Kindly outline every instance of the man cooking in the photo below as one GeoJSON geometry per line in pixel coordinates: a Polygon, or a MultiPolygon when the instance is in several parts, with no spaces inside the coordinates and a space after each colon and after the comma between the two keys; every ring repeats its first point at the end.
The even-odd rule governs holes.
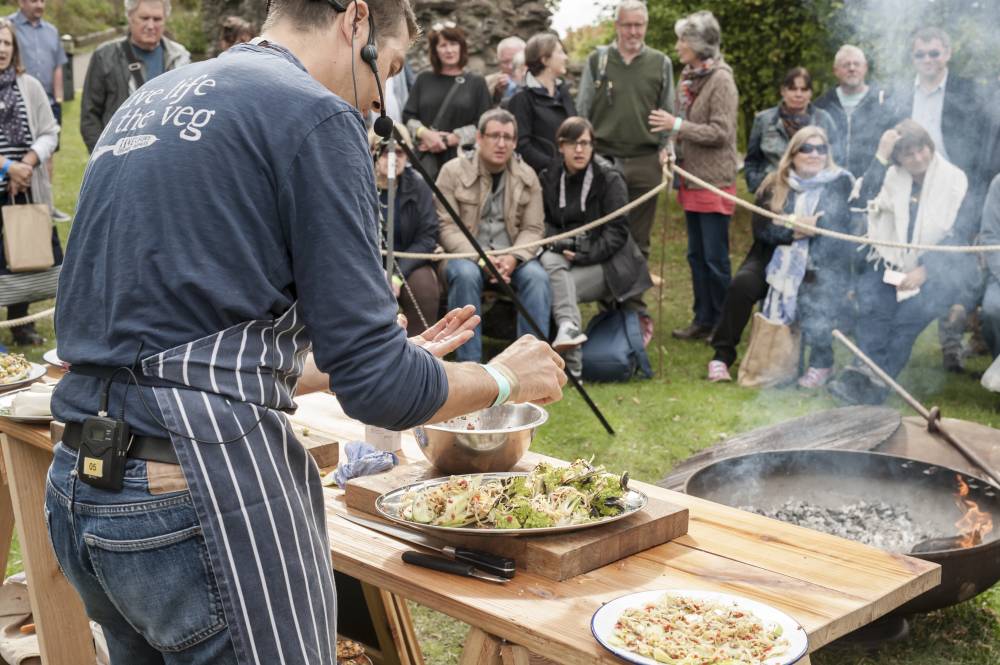
{"type": "Polygon", "coordinates": [[[349,416],[395,430],[466,413],[508,400],[547,403],[561,397],[562,362],[546,344],[525,336],[487,366],[438,360],[470,337],[478,320],[469,309],[454,312],[423,336],[408,341],[396,321],[396,308],[378,253],[375,186],[363,117],[379,98],[373,69],[361,54],[371,38],[380,77],[396,74],[417,28],[408,0],[275,0],[261,38],[214,59],[160,75],[136,91],[112,117],[88,164],[62,278],[56,315],[61,355],[74,365],[52,400],[54,416],[68,424],[50,470],[46,506],[54,549],[66,575],[83,598],[89,616],[103,626],[113,665],[295,663],[335,663],[336,604],[319,473],[281,412],[294,409],[294,393],[331,388],[349,416]]]}

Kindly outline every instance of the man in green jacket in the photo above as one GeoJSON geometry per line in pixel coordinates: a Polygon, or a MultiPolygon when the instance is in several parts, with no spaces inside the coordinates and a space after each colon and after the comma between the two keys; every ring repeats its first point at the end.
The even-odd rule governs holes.
{"type": "Polygon", "coordinates": [[[185,47],[163,36],[165,22],[170,13],[170,0],[124,0],[128,24],[128,33],[125,37],[105,43],[96,49],[90,60],[85,78],[81,107],[80,130],[88,150],[92,152],[105,127],[115,112],[133,92],[147,81],[165,72],[190,63],[190,55],[185,47]]]}
{"type": "MultiPolygon", "coordinates": [[[[628,188],[629,199],[633,200],[659,185],[662,179],[661,164],[666,158],[667,133],[651,133],[646,119],[653,109],[660,108],[673,112],[674,104],[672,65],[667,55],[644,44],[648,20],[646,5],[639,0],[623,0],[617,7],[615,25],[617,38],[613,44],[600,47],[590,55],[582,75],[576,104],[579,115],[588,118],[594,126],[597,153],[613,162],[624,175],[628,188]]],[[[645,257],[649,257],[650,237],[656,210],[655,198],[634,209],[629,215],[630,231],[645,257]]]]}

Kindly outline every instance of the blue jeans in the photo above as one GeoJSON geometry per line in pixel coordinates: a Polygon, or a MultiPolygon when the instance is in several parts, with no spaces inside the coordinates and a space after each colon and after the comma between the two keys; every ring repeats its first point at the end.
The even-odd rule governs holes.
{"type": "Polygon", "coordinates": [[[145,461],[128,459],[124,488],[119,492],[103,491],[77,480],[75,470],[76,452],[59,443],[49,470],[45,506],[49,533],[60,567],[82,598],[89,617],[102,626],[113,665],[237,665],[237,659],[231,641],[219,591],[196,513],[187,490],[157,495],[149,494],[145,461]]]}
{"type": "Polygon", "coordinates": [[[990,278],[984,295],[982,304],[981,323],[984,337],[994,358],[1000,357],[1000,281],[990,278]]]}
{"type": "Polygon", "coordinates": [[[704,327],[715,327],[722,315],[722,309],[731,280],[731,268],[729,256],[729,237],[728,232],[730,217],[716,213],[702,213],[685,211],[688,239],[688,249],[687,258],[691,270],[694,295],[694,323],[704,327]]]}
{"type": "MultiPolygon", "coordinates": [[[[511,284],[524,307],[540,328],[542,338],[547,340],[549,333],[549,322],[551,306],[551,291],[548,274],[537,259],[520,264],[511,275],[511,284]]],[[[486,275],[476,262],[466,259],[448,260],[446,271],[448,283],[448,302],[449,310],[471,304],[475,306],[477,315],[481,313],[482,292],[486,275]]],[[[480,362],[482,357],[481,330],[477,327],[474,332],[474,337],[455,351],[456,360],[463,362],[480,362]]],[[[517,337],[535,333],[519,313],[517,319],[517,337]]]]}

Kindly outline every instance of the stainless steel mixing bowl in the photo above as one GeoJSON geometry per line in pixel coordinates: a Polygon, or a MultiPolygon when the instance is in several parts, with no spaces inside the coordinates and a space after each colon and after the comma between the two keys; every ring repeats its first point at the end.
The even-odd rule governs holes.
{"type": "Polygon", "coordinates": [[[537,428],[547,421],[549,415],[543,408],[529,403],[519,404],[507,404],[490,408],[438,424],[415,428],[415,436],[423,454],[435,467],[448,474],[499,472],[510,470],[528,450],[537,428]]]}

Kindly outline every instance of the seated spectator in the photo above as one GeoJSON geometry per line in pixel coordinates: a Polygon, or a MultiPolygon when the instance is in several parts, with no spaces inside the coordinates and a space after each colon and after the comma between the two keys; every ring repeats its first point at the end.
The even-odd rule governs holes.
{"type": "Polygon", "coordinates": [[[490,95],[483,77],[464,70],[468,60],[468,49],[465,32],[451,21],[435,24],[428,35],[428,40],[432,70],[420,72],[410,90],[403,111],[403,118],[411,134],[417,142],[421,164],[435,180],[441,167],[456,156],[460,147],[474,144],[476,137],[476,129],[480,116],[491,107],[490,95]]]}
{"type": "MultiPolygon", "coordinates": [[[[578,303],[600,301],[624,302],[639,295],[652,286],[646,261],[629,232],[627,216],[621,217],[578,236],[554,242],[539,258],[549,276],[552,291],[553,317],[558,327],[553,346],[558,352],[566,352],[567,370],[579,378],[582,370],[582,354],[579,347],[587,338],[582,332],[582,319],[578,303]]],[[[559,127],[556,136],[562,158],[541,174],[547,236],[564,233],[596,220],[626,205],[628,201],[627,187],[621,174],[606,160],[594,154],[594,131],[589,121],[580,117],[570,117],[559,127]]]]}
{"type": "Polygon", "coordinates": [[[223,20],[217,45],[217,52],[221,54],[233,46],[239,44],[249,42],[254,36],[256,31],[253,25],[249,22],[238,16],[228,16],[223,20]]]}
{"type": "MultiPolygon", "coordinates": [[[[876,157],[862,179],[859,198],[852,206],[867,206],[868,237],[884,241],[930,245],[970,245],[979,223],[965,173],[936,153],[932,136],[915,121],[907,119],[882,135],[876,157]]],[[[860,349],[893,378],[906,366],[914,343],[925,327],[954,303],[968,300],[978,263],[964,255],[873,246],[867,256],[869,263],[858,278],[859,321],[855,338],[860,349]]],[[[886,398],[889,388],[867,370],[857,365],[844,369],[828,389],[842,402],[861,404],[879,404],[886,398]]]]}
{"type": "MultiPolygon", "coordinates": [[[[834,313],[850,282],[853,247],[843,242],[816,235],[810,231],[787,228],[758,213],[752,219],[754,243],[734,278],[727,294],[721,319],[711,341],[716,354],[708,366],[708,381],[732,381],[729,369],[736,360],[736,348],[756,302],[766,298],[763,309],[768,318],[788,324],[798,321],[802,331],[804,344],[811,349],[807,370],[799,380],[800,387],[811,389],[821,386],[830,378],[833,364],[832,334],[834,313]]],[[[849,173],[835,164],[827,135],[821,127],[809,126],[798,131],[789,143],[776,171],[767,176],[757,195],[757,204],[776,213],[794,214],[802,221],[820,228],[844,232],[850,231],[850,211],[848,205],[853,180],[849,173]]]]}
{"type": "MultiPolygon", "coordinates": [[[[526,46],[525,40],[517,36],[509,36],[500,41],[496,48],[499,71],[487,76],[485,80],[494,106],[499,105],[510,99],[521,87],[523,73],[519,71],[518,64],[519,56],[523,56],[526,46]]],[[[523,59],[520,64],[525,64],[523,59]]]]}
{"type": "Polygon", "coordinates": [[[84,82],[80,113],[80,130],[88,150],[92,152],[105,127],[115,112],[133,92],[147,81],[167,71],[190,63],[190,54],[183,46],[163,36],[165,23],[170,13],[170,0],[125,0],[128,29],[126,36],[99,46],[91,56],[84,82]]]}
{"type": "MultiPolygon", "coordinates": [[[[55,119],[45,90],[39,81],[24,73],[16,34],[11,19],[0,19],[0,201],[15,200],[22,204],[27,193],[31,201],[52,207],[52,191],[45,163],[56,149],[60,128],[55,119]]],[[[7,305],[8,320],[26,317],[31,302],[54,297],[63,253],[57,233],[53,227],[51,241],[55,267],[45,271],[10,273],[6,261],[0,261],[0,306],[7,305]]],[[[45,342],[31,323],[11,329],[14,343],[20,345],[36,345],[45,342]]],[[[0,246],[3,246],[3,229],[0,223],[0,246]]]]}
{"type": "MultiPolygon", "coordinates": [[[[409,167],[406,154],[401,147],[395,146],[396,193],[393,232],[394,252],[433,253],[438,242],[438,218],[431,190],[418,173],[409,167]]],[[[407,329],[410,337],[421,334],[437,320],[440,293],[436,272],[431,261],[423,259],[397,258],[390,282],[394,293],[408,322],[407,329]]],[[[387,243],[389,143],[369,131],[369,143],[375,162],[376,183],[378,191],[383,245],[387,243]]],[[[397,129],[407,145],[412,146],[409,134],[403,125],[397,125],[397,129]]]]}
{"type": "MultiPolygon", "coordinates": [[[[479,123],[476,150],[444,164],[436,184],[459,215],[463,224],[471,230],[485,250],[503,250],[542,239],[544,235],[544,217],[541,191],[536,173],[513,154],[517,138],[517,123],[510,113],[500,108],[484,113],[479,123]]],[[[524,307],[539,326],[544,339],[548,339],[551,296],[548,274],[535,257],[538,249],[524,249],[490,256],[491,260],[505,281],[511,284],[524,307]]],[[[483,286],[492,279],[475,259],[456,259],[447,261],[448,309],[472,304],[480,314],[483,286]]],[[[476,251],[438,201],[440,224],[440,242],[446,253],[466,253],[476,251]]],[[[482,357],[480,331],[477,326],[474,338],[456,350],[456,360],[478,362],[482,357]]],[[[517,324],[518,337],[533,332],[519,313],[517,324]]]]}
{"type": "Polygon", "coordinates": [[[795,67],[787,72],[780,86],[781,101],[779,105],[760,112],[755,116],[747,146],[747,152],[744,164],[744,173],[749,191],[757,192],[766,176],[775,170],[786,150],[790,139],[802,126],[817,125],[824,129],[834,149],[833,156],[835,162],[839,163],[843,160],[839,149],[840,139],[834,120],[827,112],[811,104],[813,87],[811,74],[803,67],[795,67]]]}
{"type": "Polygon", "coordinates": [[[867,82],[868,65],[864,52],[854,45],[843,45],[835,55],[833,70],[839,84],[828,91],[816,102],[816,106],[828,112],[836,125],[837,131],[843,142],[842,165],[856,177],[861,177],[870,164],[882,134],[896,123],[897,117],[886,91],[875,84],[867,82]]]}
{"type": "Polygon", "coordinates": [[[516,118],[518,129],[517,153],[539,174],[554,161],[558,154],[555,138],[560,125],[569,117],[576,115],[575,105],[566,82],[560,78],[566,75],[568,58],[557,35],[548,32],[531,37],[524,52],[528,71],[524,85],[510,100],[507,108],[516,118]]]}
{"type": "MultiPolygon", "coordinates": [[[[985,254],[987,269],[987,282],[982,304],[981,319],[983,334],[993,358],[1000,357],[1000,252],[985,254]]],[[[997,175],[990,185],[983,210],[979,242],[983,245],[1000,245],[1000,175],[997,175]]]]}

